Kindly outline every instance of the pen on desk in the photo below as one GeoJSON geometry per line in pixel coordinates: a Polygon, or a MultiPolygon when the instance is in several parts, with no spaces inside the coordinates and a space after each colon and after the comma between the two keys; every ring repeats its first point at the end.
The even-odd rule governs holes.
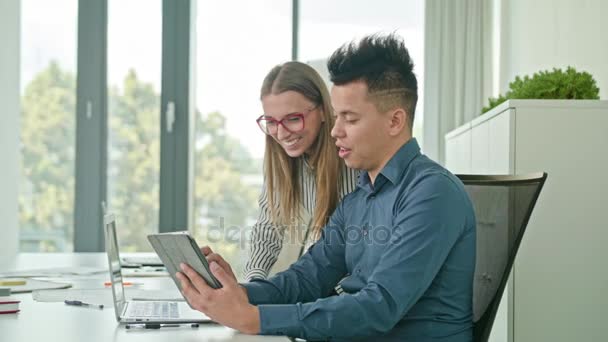
{"type": "Polygon", "coordinates": [[[77,306],[93,307],[101,309],[105,308],[103,304],[94,304],[86,303],[81,301],[75,300],[65,300],[64,303],[68,305],[77,306]]]}
{"type": "Polygon", "coordinates": [[[0,281],[0,286],[19,286],[26,285],[26,281],[24,280],[3,280],[5,281],[0,281]]]}
{"type": "MultiPolygon", "coordinates": [[[[133,324],[126,324],[125,328],[128,329],[134,328],[149,329],[157,329],[171,327],[180,327],[186,324],[173,324],[145,323],[137,323],[133,324]]],[[[198,328],[200,324],[196,323],[191,323],[193,324],[189,324],[191,328],[198,328]]]]}
{"type": "MultiPolygon", "coordinates": [[[[139,285],[143,285],[143,283],[137,282],[123,282],[123,286],[130,286],[139,285]]],[[[113,284],[110,282],[106,282],[105,281],[104,286],[110,286],[113,284]]]]}
{"type": "Polygon", "coordinates": [[[134,273],[142,272],[146,273],[147,272],[163,272],[167,271],[165,267],[156,267],[144,266],[140,268],[138,268],[133,270],[134,273]]]}

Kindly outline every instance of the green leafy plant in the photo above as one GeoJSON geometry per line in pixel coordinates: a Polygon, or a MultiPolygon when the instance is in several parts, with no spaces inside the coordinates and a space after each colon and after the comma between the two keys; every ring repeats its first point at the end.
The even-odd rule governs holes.
{"type": "Polygon", "coordinates": [[[522,78],[518,76],[509,85],[510,90],[505,95],[501,95],[497,98],[489,98],[489,106],[482,108],[482,114],[497,106],[508,99],[599,99],[599,89],[591,74],[584,72],[578,72],[572,67],[568,67],[565,72],[560,69],[554,68],[553,71],[541,71],[530,77],[526,75],[522,78]]]}

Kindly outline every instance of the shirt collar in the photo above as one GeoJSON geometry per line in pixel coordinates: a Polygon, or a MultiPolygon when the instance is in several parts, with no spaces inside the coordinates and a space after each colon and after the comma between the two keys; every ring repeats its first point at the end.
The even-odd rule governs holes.
{"type": "MultiPolygon", "coordinates": [[[[420,148],[415,138],[412,138],[402,146],[400,148],[391,158],[378,175],[382,175],[394,185],[403,172],[409,165],[412,160],[417,156],[420,155],[420,148]]],[[[364,188],[371,187],[370,179],[367,172],[361,172],[358,183],[359,186],[364,188]]]]}
{"type": "Polygon", "coordinates": [[[300,157],[300,159],[302,162],[302,163],[308,170],[313,171],[314,169],[310,163],[310,158],[308,155],[304,154],[300,157]]]}

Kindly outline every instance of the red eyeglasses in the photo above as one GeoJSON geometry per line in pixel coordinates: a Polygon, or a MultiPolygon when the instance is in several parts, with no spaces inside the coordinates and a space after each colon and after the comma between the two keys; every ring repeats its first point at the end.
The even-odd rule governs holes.
{"type": "Polygon", "coordinates": [[[259,117],[256,121],[261,130],[266,134],[271,135],[277,135],[279,125],[282,125],[287,131],[291,133],[295,133],[303,130],[305,126],[305,121],[304,116],[317,108],[319,106],[316,106],[301,113],[292,113],[287,115],[283,118],[281,120],[277,120],[269,116],[263,115],[259,117]]]}

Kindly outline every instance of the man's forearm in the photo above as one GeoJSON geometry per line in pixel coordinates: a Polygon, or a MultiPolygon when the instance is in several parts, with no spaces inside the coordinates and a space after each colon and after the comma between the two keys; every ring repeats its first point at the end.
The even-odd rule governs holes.
{"type": "Polygon", "coordinates": [[[348,339],[378,335],[388,332],[400,318],[397,306],[389,304],[395,302],[390,298],[384,298],[380,292],[375,289],[369,293],[353,295],[332,296],[308,303],[269,305],[258,305],[260,321],[260,335],[284,335],[314,340],[324,340],[332,338],[348,339]]]}
{"type": "Polygon", "coordinates": [[[257,280],[257,279],[250,282],[241,284],[241,288],[247,296],[250,303],[254,305],[265,304],[270,304],[279,303],[283,302],[281,292],[271,283],[265,280],[257,280]]]}

